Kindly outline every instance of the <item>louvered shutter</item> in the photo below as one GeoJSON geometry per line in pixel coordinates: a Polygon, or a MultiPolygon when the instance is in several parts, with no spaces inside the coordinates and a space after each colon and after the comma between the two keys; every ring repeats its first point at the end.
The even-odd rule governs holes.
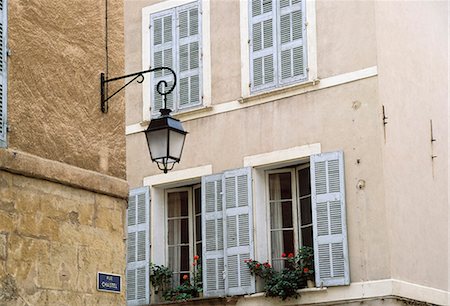
{"type": "Polygon", "coordinates": [[[182,109],[201,104],[202,95],[201,92],[201,56],[200,52],[201,48],[200,44],[201,30],[201,24],[199,2],[177,8],[177,26],[178,70],[179,85],[177,89],[179,97],[178,109],[182,109]]]}
{"type": "Polygon", "coordinates": [[[276,44],[276,28],[275,19],[276,1],[270,0],[253,0],[249,2],[250,22],[250,70],[251,88],[252,92],[268,88],[273,87],[277,84],[277,75],[275,67],[277,67],[276,44]]]}
{"type": "Polygon", "coordinates": [[[7,98],[7,68],[7,42],[7,0],[2,0],[0,3],[0,40],[1,38],[0,47],[0,87],[0,147],[6,146],[6,142],[7,138],[6,134],[7,132],[7,104],[6,106],[7,98]]]}
{"type": "MultiPolygon", "coordinates": [[[[174,69],[176,72],[175,63],[175,45],[176,39],[175,32],[175,9],[170,9],[157,14],[152,14],[150,19],[151,35],[151,47],[151,66],[152,68],[164,66],[174,69]]],[[[159,81],[164,80],[166,81],[168,85],[167,90],[173,85],[173,78],[171,73],[166,70],[162,71],[157,71],[151,74],[151,111],[153,115],[158,115],[160,110],[163,106],[162,96],[157,91],[157,85],[159,81]]],[[[176,97],[175,91],[167,95],[167,103],[166,107],[174,110],[174,108],[176,97]]],[[[161,91],[164,91],[164,86],[162,86],[161,91]]]]}
{"type": "Polygon", "coordinates": [[[255,292],[255,278],[251,274],[249,269],[244,261],[253,257],[252,191],[251,168],[245,168],[236,170],[225,172],[223,182],[223,201],[225,208],[225,214],[224,235],[226,278],[225,286],[227,295],[237,295],[250,294],[255,292]]]}
{"type": "Polygon", "coordinates": [[[350,283],[347,238],[346,223],[345,200],[344,167],[342,152],[330,152],[311,156],[310,162],[311,166],[312,211],[313,221],[314,245],[314,250],[316,281],[318,287],[322,285],[327,286],[346,285],[350,283]]]}
{"type": "Polygon", "coordinates": [[[221,296],[225,295],[224,273],[224,256],[223,233],[223,221],[222,186],[222,174],[207,176],[202,178],[202,221],[203,261],[203,291],[205,296],[221,296]]]}
{"type": "Polygon", "coordinates": [[[305,21],[305,0],[280,0],[278,11],[279,12],[277,20],[279,33],[278,34],[279,39],[278,44],[278,54],[279,68],[278,75],[280,84],[285,84],[300,80],[306,79],[307,74],[306,71],[306,46],[305,41],[306,34],[305,21]]]}
{"type": "Polygon", "coordinates": [[[150,245],[150,206],[149,191],[147,187],[131,190],[128,203],[127,216],[127,259],[126,282],[127,282],[126,295],[127,305],[139,305],[149,303],[150,292],[149,279],[150,245]]]}

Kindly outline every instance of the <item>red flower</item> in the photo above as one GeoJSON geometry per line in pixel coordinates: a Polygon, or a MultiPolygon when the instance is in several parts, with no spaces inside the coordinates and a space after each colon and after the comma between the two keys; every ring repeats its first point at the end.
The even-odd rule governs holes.
{"type": "Polygon", "coordinates": [[[260,263],[258,263],[255,265],[257,269],[258,268],[260,267],[260,263]]]}
{"type": "Polygon", "coordinates": [[[293,258],[294,256],[294,254],[293,253],[289,253],[288,256],[289,258],[293,258]]]}
{"type": "Polygon", "coordinates": [[[183,276],[183,280],[186,280],[190,277],[186,274],[184,275],[183,276]]]}
{"type": "Polygon", "coordinates": [[[306,266],[303,270],[304,273],[308,273],[309,271],[309,270],[306,266]]]}
{"type": "Polygon", "coordinates": [[[263,264],[266,268],[270,268],[271,267],[270,263],[267,262],[263,264]]]}
{"type": "Polygon", "coordinates": [[[195,262],[196,261],[200,258],[198,255],[195,255],[194,258],[195,262]]]}
{"type": "Polygon", "coordinates": [[[282,253],[281,256],[281,257],[285,258],[286,257],[286,253],[282,253]]]}

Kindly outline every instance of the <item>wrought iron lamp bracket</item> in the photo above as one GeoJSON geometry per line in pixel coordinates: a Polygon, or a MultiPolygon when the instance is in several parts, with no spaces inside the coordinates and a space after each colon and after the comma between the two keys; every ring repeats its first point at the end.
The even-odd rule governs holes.
{"type": "Polygon", "coordinates": [[[171,93],[174,89],[177,81],[175,72],[171,68],[167,67],[157,67],[152,69],[146,70],[139,72],[109,79],[106,79],[104,73],[100,73],[100,83],[101,104],[100,106],[103,113],[108,113],[108,100],[114,96],[135,80],[139,83],[142,83],[144,80],[144,74],[157,71],[168,70],[172,73],[173,77],[173,83],[171,87],[166,90],[168,86],[167,82],[164,80],[160,80],[157,84],[156,89],[159,94],[163,96],[163,109],[167,108],[166,107],[166,96],[171,93]],[[120,88],[108,97],[107,96],[105,85],[110,82],[121,80],[130,77],[134,77],[120,88]],[[161,86],[164,85],[164,88],[161,86]]]}

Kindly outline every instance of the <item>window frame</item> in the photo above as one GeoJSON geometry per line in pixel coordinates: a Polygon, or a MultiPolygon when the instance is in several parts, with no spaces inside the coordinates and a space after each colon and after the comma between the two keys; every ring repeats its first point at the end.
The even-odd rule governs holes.
{"type": "MultiPolygon", "coordinates": [[[[293,83],[283,84],[278,84],[275,86],[265,87],[253,92],[251,90],[251,75],[252,75],[250,62],[251,58],[250,43],[251,39],[250,34],[250,22],[251,20],[249,7],[251,4],[251,0],[244,0],[240,2],[241,45],[241,93],[242,99],[270,92],[283,91],[287,89],[293,89],[301,86],[314,85],[318,79],[317,72],[317,64],[316,21],[316,0],[301,0],[306,2],[305,7],[306,13],[305,17],[306,21],[306,64],[307,76],[305,80],[295,81],[293,83]]],[[[281,72],[278,66],[275,71],[278,76],[281,72]]],[[[278,62],[278,51],[275,56],[278,62]]]]}
{"type": "MultiPolygon", "coordinates": [[[[309,159],[298,164],[281,168],[272,168],[265,171],[265,193],[266,200],[265,204],[266,208],[266,215],[268,251],[268,259],[273,265],[272,250],[272,245],[271,232],[272,234],[270,215],[270,199],[269,176],[272,174],[287,173],[291,173],[292,210],[294,239],[294,248],[295,252],[303,245],[303,241],[301,219],[301,207],[299,185],[299,170],[311,167],[309,159]]],[[[307,226],[313,227],[314,221],[312,218],[312,224],[307,226]]],[[[312,197],[310,187],[310,197],[312,197]]]]}
{"type": "MultiPolygon", "coordinates": [[[[303,240],[302,229],[308,227],[312,227],[312,232],[313,234],[314,221],[312,217],[312,193],[311,184],[309,191],[310,191],[309,196],[310,200],[311,216],[311,224],[309,225],[303,226],[301,223],[301,216],[302,218],[301,209],[301,203],[300,188],[299,181],[300,183],[299,172],[301,170],[307,168],[309,168],[309,172],[311,172],[311,169],[310,162],[308,159],[308,162],[303,163],[295,167],[296,180],[297,184],[296,183],[297,193],[298,214],[297,218],[299,226],[298,227],[299,246],[304,246],[303,240]]],[[[312,238],[314,239],[314,233],[312,238]]]]}
{"type": "MultiPolygon", "coordinates": [[[[175,113],[183,113],[197,110],[200,108],[205,108],[211,105],[211,61],[210,38],[210,5],[209,0],[169,0],[142,8],[142,70],[146,70],[150,69],[151,59],[151,43],[150,39],[151,35],[151,15],[163,13],[164,11],[191,4],[198,3],[199,10],[200,44],[199,52],[200,52],[200,81],[201,92],[200,97],[202,102],[198,105],[181,108],[175,113]]],[[[156,115],[151,109],[152,102],[151,85],[152,76],[146,76],[142,84],[142,118],[143,122],[147,122],[156,115]]],[[[179,80],[177,80],[177,88],[179,85],[179,80]]]]}
{"type": "MultiPolygon", "coordinates": [[[[271,174],[290,173],[291,175],[292,208],[294,243],[294,250],[297,250],[299,246],[298,241],[299,232],[298,231],[298,222],[297,218],[298,214],[297,201],[296,202],[297,194],[297,189],[295,185],[296,180],[295,175],[296,168],[283,168],[281,169],[273,169],[265,171],[266,204],[267,228],[268,254],[268,259],[273,265],[272,250],[272,239],[271,235],[272,233],[270,215],[270,198],[269,177],[271,174]]],[[[281,259],[281,253],[280,258],[276,258],[276,260],[281,259]]]]}
{"type": "MultiPolygon", "coordinates": [[[[169,237],[168,232],[169,228],[168,221],[169,223],[168,204],[168,197],[169,193],[186,192],[188,193],[188,217],[189,239],[189,275],[192,280],[194,269],[191,263],[194,261],[194,255],[196,255],[196,246],[197,242],[195,240],[196,236],[195,232],[196,228],[195,219],[196,216],[195,211],[195,189],[201,189],[201,184],[196,184],[191,186],[187,186],[165,189],[164,192],[164,207],[165,217],[164,224],[166,240],[165,251],[167,255],[165,261],[165,265],[170,268],[169,265],[169,237]]],[[[171,271],[175,274],[182,274],[187,272],[185,271],[178,271],[180,272],[171,271]]],[[[201,201],[200,203],[200,216],[202,213],[201,208],[201,201]]],[[[200,242],[202,242],[201,237],[200,238],[200,242]]]]}

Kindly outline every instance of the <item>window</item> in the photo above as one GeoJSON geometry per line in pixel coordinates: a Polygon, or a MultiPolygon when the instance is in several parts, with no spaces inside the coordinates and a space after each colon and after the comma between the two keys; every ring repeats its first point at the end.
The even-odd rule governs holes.
{"type": "Polygon", "coordinates": [[[282,254],[294,253],[301,246],[308,246],[313,247],[313,242],[311,200],[310,173],[309,163],[296,168],[287,168],[279,170],[272,170],[267,173],[268,189],[268,208],[270,219],[270,238],[271,258],[273,267],[279,271],[284,267],[285,262],[285,258],[282,258],[282,254]]]}
{"type": "Polygon", "coordinates": [[[251,92],[257,92],[307,80],[306,18],[305,0],[250,0],[249,5],[250,69],[250,84],[251,92]]]}
{"type": "Polygon", "coordinates": [[[0,147],[6,147],[7,141],[7,76],[7,0],[2,0],[0,3],[0,27],[1,31],[0,56],[0,147]]]}
{"type": "Polygon", "coordinates": [[[191,273],[192,263],[195,255],[201,254],[201,209],[200,186],[191,187],[168,190],[166,195],[167,211],[168,266],[173,272],[173,284],[174,286],[183,284],[183,275],[190,277],[191,273]]]}
{"type": "MultiPolygon", "coordinates": [[[[202,36],[201,38],[202,27],[200,7],[200,2],[194,2],[188,4],[164,10],[150,15],[150,67],[157,67],[164,66],[172,68],[177,75],[177,85],[172,93],[167,96],[167,108],[171,108],[174,112],[202,105],[202,36]]],[[[159,71],[152,74],[150,85],[152,115],[158,115],[163,105],[162,96],[157,93],[156,87],[159,81],[163,80],[167,81],[169,88],[173,83],[170,72],[164,71],[159,71]]]]}
{"type": "MultiPolygon", "coordinates": [[[[184,275],[192,276],[192,263],[195,255],[201,256],[203,292],[205,297],[253,294],[256,288],[255,279],[244,261],[251,258],[261,261],[271,260],[275,269],[282,269],[285,262],[280,254],[294,252],[300,245],[314,246],[316,281],[317,286],[330,286],[350,284],[347,246],[345,208],[344,165],[342,151],[310,155],[309,163],[293,167],[269,170],[262,165],[227,171],[223,173],[203,176],[200,185],[169,189],[154,187],[150,204],[148,187],[131,190],[127,214],[128,228],[127,251],[127,305],[148,303],[150,295],[149,277],[150,249],[153,262],[167,266],[173,271],[173,286],[181,284],[184,275]],[[150,210],[155,223],[150,234],[150,210]],[[256,249],[259,257],[254,258],[256,249]],[[255,234],[258,239],[254,245],[255,234]]],[[[198,181],[197,175],[191,184],[198,181]]],[[[285,163],[276,157],[278,163],[285,163]]]]}
{"type": "Polygon", "coordinates": [[[343,156],[342,152],[329,152],[310,156],[309,162],[296,167],[288,167],[266,171],[265,179],[266,195],[266,212],[268,216],[268,243],[270,259],[274,268],[281,271],[286,262],[282,254],[294,253],[300,246],[309,246],[314,248],[315,274],[317,286],[329,286],[350,284],[347,248],[345,207],[344,169],[343,156]]]}

